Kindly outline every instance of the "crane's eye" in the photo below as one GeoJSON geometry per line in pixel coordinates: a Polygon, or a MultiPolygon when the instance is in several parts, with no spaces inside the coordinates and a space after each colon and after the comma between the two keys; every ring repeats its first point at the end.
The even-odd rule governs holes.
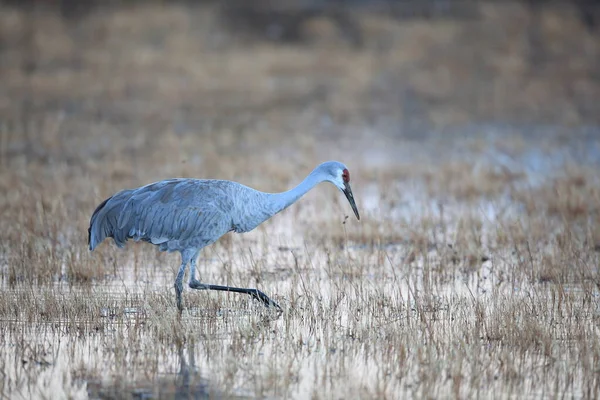
{"type": "Polygon", "coordinates": [[[350,175],[348,170],[346,169],[344,169],[342,173],[342,178],[345,183],[348,183],[350,180],[350,175]]]}

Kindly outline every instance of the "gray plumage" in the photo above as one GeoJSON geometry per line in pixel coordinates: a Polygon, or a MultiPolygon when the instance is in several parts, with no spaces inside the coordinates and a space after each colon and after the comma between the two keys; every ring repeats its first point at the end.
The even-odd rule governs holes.
{"type": "Polygon", "coordinates": [[[182,309],[181,303],[182,281],[187,263],[191,265],[189,285],[193,289],[231,291],[249,294],[269,305],[280,307],[259,290],[204,284],[195,279],[195,263],[200,250],[204,247],[213,243],[230,230],[240,233],[250,231],[263,222],[292,204],[319,182],[328,181],[337,186],[347,197],[357,218],[359,217],[350,187],[348,170],[342,163],[331,161],[320,165],[298,186],[286,192],[278,193],[264,193],[238,183],[224,180],[170,179],[150,184],[139,188],[120,191],[100,204],[93,213],[88,231],[89,249],[94,250],[105,238],[112,238],[118,247],[123,247],[128,239],[142,240],[158,246],[161,251],[179,251],[182,255],[182,262],[175,283],[178,309],[182,309]]]}

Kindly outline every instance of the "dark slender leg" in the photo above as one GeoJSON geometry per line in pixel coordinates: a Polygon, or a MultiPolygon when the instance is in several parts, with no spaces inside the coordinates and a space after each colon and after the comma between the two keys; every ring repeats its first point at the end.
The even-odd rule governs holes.
{"type": "MultiPolygon", "coordinates": [[[[190,266],[189,287],[198,290],[210,290],[231,292],[247,294],[260,301],[267,307],[274,307],[280,311],[282,311],[280,306],[261,291],[257,289],[244,288],[225,286],[207,284],[203,284],[195,278],[196,256],[193,256],[190,260],[190,266]]],[[[181,279],[183,276],[183,271],[185,270],[185,266],[181,266],[178,276],[181,274],[181,279]]],[[[177,282],[181,282],[176,280],[176,291],[177,289],[177,282]]],[[[178,306],[180,303],[178,296],[178,306]]]]}
{"type": "Polygon", "coordinates": [[[213,290],[218,291],[233,292],[238,293],[247,294],[260,301],[267,307],[274,307],[280,311],[282,311],[281,307],[264,293],[257,289],[215,285],[208,284],[204,284],[194,279],[194,280],[189,283],[190,288],[201,290],[213,290]]]}

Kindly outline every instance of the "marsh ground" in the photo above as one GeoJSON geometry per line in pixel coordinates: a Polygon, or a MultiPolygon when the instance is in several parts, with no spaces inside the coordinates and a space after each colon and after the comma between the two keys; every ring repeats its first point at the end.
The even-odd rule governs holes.
{"type": "Polygon", "coordinates": [[[74,16],[39,4],[23,8],[1,5],[0,196],[0,393],[7,398],[405,398],[486,398],[597,397],[600,392],[599,190],[600,42],[597,31],[581,21],[578,10],[562,3],[533,8],[515,3],[481,3],[427,18],[359,8],[330,14],[264,13],[236,13],[215,3],[165,5],[139,2],[134,5],[95,8],[74,16]],[[201,253],[199,277],[204,282],[261,288],[284,307],[283,315],[273,314],[246,296],[186,291],[183,317],[176,312],[172,286],[179,255],[159,253],[150,245],[129,243],[126,252],[107,242],[91,254],[87,248],[87,226],[95,206],[115,191],[174,176],[233,179],[265,191],[281,191],[299,182],[317,163],[332,158],[348,164],[362,220],[357,222],[339,192],[323,184],[282,214],[246,235],[229,235],[201,253]]]}

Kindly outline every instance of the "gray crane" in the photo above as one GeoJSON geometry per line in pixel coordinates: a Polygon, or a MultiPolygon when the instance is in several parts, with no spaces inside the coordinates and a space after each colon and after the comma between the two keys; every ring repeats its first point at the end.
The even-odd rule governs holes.
{"type": "Polygon", "coordinates": [[[182,259],[174,284],[178,310],[182,311],[181,297],[186,266],[190,263],[189,287],[198,290],[211,290],[244,293],[280,310],[280,306],[261,291],[255,289],[205,284],[195,278],[196,261],[201,249],[213,243],[230,231],[241,233],[250,231],[266,220],[288,207],[319,183],[324,181],[331,182],[345,194],[357,218],[360,219],[351,188],[349,171],[343,163],[330,161],[319,165],[296,188],[280,193],[265,193],[232,181],[206,179],[208,180],[178,178],[159,181],[139,188],[120,191],[101,203],[93,213],[88,231],[89,249],[93,251],[105,238],[112,237],[116,245],[122,249],[129,238],[146,241],[159,247],[160,251],[179,251],[182,259]]]}

